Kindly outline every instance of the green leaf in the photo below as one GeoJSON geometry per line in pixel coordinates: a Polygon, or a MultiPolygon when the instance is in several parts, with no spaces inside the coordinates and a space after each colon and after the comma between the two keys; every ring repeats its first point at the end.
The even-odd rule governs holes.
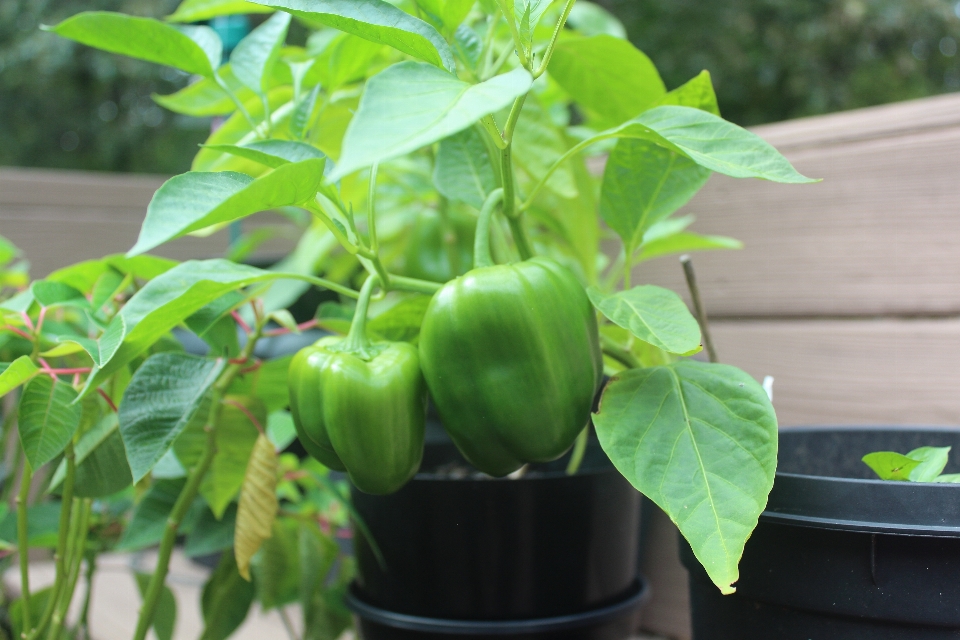
{"type": "Polygon", "coordinates": [[[263,362],[259,368],[254,371],[240,375],[234,381],[229,390],[230,395],[249,396],[255,396],[264,403],[267,411],[271,413],[284,409],[290,405],[287,381],[287,375],[293,355],[271,359],[263,362]]]}
{"type": "Polygon", "coordinates": [[[408,61],[390,67],[368,81],[357,113],[347,129],[339,162],[328,179],[333,182],[359,169],[400,156],[447,137],[470,126],[482,117],[505,108],[517,97],[526,93],[531,85],[531,76],[526,70],[519,68],[476,85],[462,81],[454,75],[427,64],[408,61]]]}
{"type": "Polygon", "coordinates": [[[909,458],[920,461],[920,464],[911,471],[909,475],[909,480],[915,482],[931,482],[941,475],[949,460],[949,454],[951,447],[921,447],[911,451],[906,454],[909,458]]]}
{"type": "Polygon", "coordinates": [[[32,379],[40,370],[32,361],[29,356],[22,356],[10,363],[0,363],[0,398],[16,388],[32,379]]]}
{"type": "Polygon", "coordinates": [[[584,36],[594,36],[604,34],[623,39],[627,39],[627,33],[623,24],[618,18],[596,3],[580,1],[574,5],[566,23],[584,36]]]}
{"type": "Polygon", "coordinates": [[[224,359],[213,360],[179,353],[160,353],[148,358],[135,373],[119,407],[119,427],[134,480],[138,482],[147,475],[156,463],[167,451],[198,409],[204,396],[226,366],[224,359]]]}
{"type": "Polygon", "coordinates": [[[116,548],[119,552],[137,550],[157,544],[163,537],[168,518],[186,482],[185,479],[165,479],[154,482],[135,509],[132,518],[116,548]]]}
{"type": "MultiPolygon", "coordinates": [[[[152,626],[159,640],[171,640],[174,632],[177,610],[176,603],[173,593],[165,583],[155,610],[152,626]]],[[[134,572],[134,574],[141,597],[144,597],[151,579],[151,573],[134,572]]]]}
{"type": "Polygon", "coordinates": [[[730,237],[713,235],[705,235],[689,232],[680,232],[647,241],[645,237],[639,248],[640,252],[634,263],[638,263],[666,255],[688,253],[698,251],[722,249],[740,249],[744,246],[740,241],[730,237]]]}
{"type": "Polygon", "coordinates": [[[594,306],[610,320],[629,331],[637,338],[673,354],[691,355],[701,350],[701,332],[697,322],[678,295],[673,291],[652,285],[645,285],[607,295],[595,287],[590,287],[587,292],[594,306]]]}
{"type": "Polygon", "coordinates": [[[289,411],[283,410],[273,411],[268,417],[267,430],[267,436],[277,451],[283,451],[297,438],[292,416],[289,411]]]}
{"type": "Polygon", "coordinates": [[[931,480],[932,482],[941,483],[960,483],[960,474],[943,474],[931,480]]]}
{"type": "Polygon", "coordinates": [[[920,465],[921,461],[910,458],[902,454],[894,452],[874,452],[863,456],[862,461],[866,464],[883,480],[897,480],[906,481],[910,479],[910,473],[920,465]]]}
{"type": "Polygon", "coordinates": [[[265,435],[259,435],[245,470],[238,506],[237,522],[235,532],[234,553],[240,575],[246,580],[252,580],[249,571],[252,557],[260,548],[264,541],[272,536],[272,529],[279,505],[276,494],[278,463],[278,458],[273,445],[265,435]]]}
{"type": "Polygon", "coordinates": [[[84,261],[56,271],[52,273],[45,279],[49,282],[62,282],[84,293],[90,293],[103,275],[108,272],[113,271],[142,280],[150,280],[169,270],[178,264],[176,261],[149,255],[127,258],[119,254],[107,256],[99,260],[84,261]]]}
{"type": "Polygon", "coordinates": [[[37,303],[43,307],[71,306],[83,309],[90,309],[90,303],[81,292],[74,288],[61,282],[43,280],[39,280],[32,283],[31,290],[37,303]]]}
{"type": "Polygon", "coordinates": [[[202,145],[207,148],[228,153],[249,159],[272,168],[277,168],[283,165],[313,159],[324,159],[324,155],[320,150],[309,144],[295,141],[271,139],[239,145],[222,144],[202,145]]]}
{"type": "Polygon", "coordinates": [[[385,44],[416,58],[452,71],[456,69],[452,52],[443,37],[430,25],[381,0],[257,0],[258,4],[280,9],[311,22],[317,22],[377,43],[385,44]]]}
{"type": "Polygon", "coordinates": [[[438,18],[447,29],[452,32],[460,25],[467,16],[475,3],[475,0],[418,0],[418,4],[421,10],[428,12],[438,18]]]}
{"type": "Polygon", "coordinates": [[[88,380],[84,393],[91,391],[108,379],[113,373],[143,353],[166,334],[205,306],[230,292],[257,283],[286,278],[301,279],[298,274],[264,270],[223,260],[187,261],[150,281],[129,300],[118,315],[113,319],[98,342],[96,362],[99,368],[88,380]]]}
{"type": "Polygon", "coordinates": [[[236,172],[190,172],[176,176],[164,183],[152,198],[137,242],[127,255],[132,257],[150,250],[165,242],[193,231],[221,223],[234,221],[258,212],[281,206],[300,204],[315,196],[323,176],[324,159],[318,158],[283,165],[256,179],[236,172]]]}
{"type": "Polygon", "coordinates": [[[308,132],[314,113],[319,95],[322,86],[318,84],[311,89],[309,93],[301,98],[300,102],[296,105],[290,119],[289,125],[289,129],[292,136],[297,139],[303,139],[308,132]]]}
{"type": "Polygon", "coordinates": [[[367,329],[372,333],[387,341],[398,342],[402,341],[411,342],[415,341],[419,335],[421,325],[432,296],[416,295],[403,300],[384,312],[368,320],[367,329]]]}
{"type": "Polygon", "coordinates": [[[440,142],[434,166],[433,181],[438,191],[448,199],[463,202],[479,210],[490,191],[496,188],[496,178],[489,154],[479,132],[474,127],[469,127],[440,142]]]}
{"type": "MultiPolygon", "coordinates": [[[[300,565],[300,598],[305,631],[303,640],[334,640],[341,637],[344,630],[349,628],[351,617],[342,600],[343,591],[337,583],[331,588],[327,586],[330,581],[330,574],[339,556],[339,549],[337,543],[321,531],[315,523],[301,523],[299,539],[300,565]]],[[[341,584],[350,578],[350,572],[342,563],[336,582],[341,584]]]]}
{"type": "Polygon", "coordinates": [[[211,78],[221,61],[222,44],[215,31],[205,26],[174,26],[152,19],[111,12],[82,12],[46,29],[77,42],[110,52],[176,68],[189,73],[211,78]]]}
{"type": "Polygon", "coordinates": [[[235,503],[228,506],[221,519],[217,519],[209,508],[204,509],[185,541],[184,552],[188,557],[197,557],[228,550],[232,547],[236,520],[237,508],[235,503]]]}
{"type": "Polygon", "coordinates": [[[254,600],[255,592],[254,585],[241,577],[238,572],[233,553],[223,553],[215,570],[204,586],[201,597],[201,606],[205,628],[199,640],[226,640],[244,621],[254,600]]]}
{"type": "MultiPolygon", "coordinates": [[[[534,96],[529,96],[517,124],[514,139],[514,163],[536,181],[539,181],[556,161],[568,150],[568,144],[562,132],[550,119],[549,115],[534,96]]],[[[546,187],[563,199],[572,199],[578,196],[577,180],[571,163],[564,163],[549,177],[546,187]]]]}
{"type": "Polygon", "coordinates": [[[277,12],[264,22],[255,28],[237,44],[230,57],[231,68],[235,76],[248,88],[259,94],[266,92],[270,71],[279,58],[280,51],[285,41],[291,17],[289,13],[277,12]]]}
{"type": "Polygon", "coordinates": [[[81,416],[81,406],[73,403],[77,398],[77,392],[68,384],[46,375],[42,375],[31,380],[26,386],[20,399],[18,411],[18,431],[24,452],[32,467],[37,469],[60,454],[72,438],[79,424],[81,416]]]}
{"type": "Polygon", "coordinates": [[[600,206],[601,217],[621,237],[628,252],[632,255],[640,244],[646,232],[655,224],[673,213],[690,200],[709,178],[710,172],[682,154],[643,139],[624,139],[619,141],[608,159],[604,172],[600,206]]]}
{"type": "Polygon", "coordinates": [[[371,63],[377,58],[384,46],[380,43],[346,33],[336,35],[317,58],[314,64],[314,70],[318,75],[319,81],[329,94],[340,87],[365,78],[370,70],[371,63]]]}
{"type": "MultiPolygon", "coordinates": [[[[28,507],[28,543],[30,547],[37,547],[52,548],[57,547],[61,506],[59,501],[47,501],[28,507]]],[[[15,545],[18,541],[17,510],[9,510],[0,522],[0,538],[15,545]]]]}
{"type": "MultiPolygon", "coordinates": [[[[152,98],[157,104],[174,112],[195,117],[204,117],[233,114],[237,108],[235,103],[225,91],[212,78],[202,78],[172,94],[163,95],[153,94],[152,98]]],[[[222,80],[242,103],[254,98],[254,93],[243,85],[234,75],[228,62],[217,71],[222,80]]]]}
{"type": "Polygon", "coordinates": [[[698,75],[679,87],[669,92],[660,99],[657,106],[668,105],[686,106],[703,110],[720,117],[719,107],[709,71],[704,70],[698,75]]]}
{"type": "Polygon", "coordinates": [[[241,0],[183,0],[174,13],[166,17],[166,21],[183,23],[204,21],[215,17],[228,15],[243,14],[271,13],[273,9],[241,0]]]}
{"type": "MultiPolygon", "coordinates": [[[[215,432],[217,452],[211,465],[201,484],[200,492],[217,518],[222,517],[227,507],[236,497],[244,481],[245,470],[258,437],[258,430],[245,413],[231,402],[241,401],[238,397],[228,396],[225,400],[215,432]]],[[[267,418],[267,412],[262,402],[247,399],[243,402],[264,428],[267,418]]]]}
{"type": "Polygon", "coordinates": [[[607,123],[618,124],[636,116],[658,103],[666,93],[666,89],[654,65],[646,55],[626,40],[608,35],[599,35],[587,38],[571,38],[557,44],[548,71],[561,87],[580,105],[589,111],[600,115],[607,123]]]}
{"type": "Polygon", "coordinates": [[[258,600],[264,610],[268,610],[281,607],[291,603],[298,599],[300,583],[299,536],[300,523],[294,518],[278,518],[273,525],[273,535],[263,543],[260,552],[253,558],[252,567],[258,594],[258,600]]]}
{"type": "MultiPolygon", "coordinates": [[[[9,618],[13,633],[12,638],[18,638],[26,637],[23,628],[23,598],[21,597],[13,601],[9,607],[9,618]]],[[[53,592],[53,585],[33,592],[30,594],[31,615],[36,616],[37,614],[32,612],[42,612],[46,607],[53,592]]],[[[34,616],[31,623],[36,624],[36,619],[34,616]]]]}
{"type": "MultiPolygon", "coordinates": [[[[79,497],[103,497],[111,495],[131,485],[133,481],[122,439],[119,432],[119,423],[117,414],[111,412],[103,417],[95,426],[81,436],[75,447],[76,475],[74,493],[79,497]]],[[[60,486],[66,475],[66,461],[61,461],[50,482],[50,487],[54,489],[60,486]]]]}
{"type": "Polygon", "coordinates": [[[799,184],[818,181],[799,174],[788,161],[768,143],[756,135],[701,109],[681,106],[659,106],[645,112],[632,120],[601,136],[639,138],[645,139],[685,155],[704,168],[737,178],[754,177],[778,182],[799,184]]]}
{"type": "Polygon", "coordinates": [[[522,45],[529,51],[533,42],[534,34],[536,28],[543,14],[550,6],[552,0],[507,0],[508,6],[512,5],[514,9],[514,14],[517,27],[522,45]]]}
{"type": "Polygon", "coordinates": [[[631,370],[618,374],[606,387],[594,422],[601,445],[619,471],[641,492],[663,509],[678,527],[712,580],[724,594],[733,592],[738,576],[738,564],[746,541],[756,525],[773,484],[777,458],[777,423],[774,411],[763,388],[747,374],[731,366],[686,360],[671,365],[631,370]]]}

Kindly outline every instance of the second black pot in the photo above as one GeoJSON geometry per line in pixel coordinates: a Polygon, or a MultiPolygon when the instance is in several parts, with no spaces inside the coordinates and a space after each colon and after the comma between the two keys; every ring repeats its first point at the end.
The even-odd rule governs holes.
{"type": "Polygon", "coordinates": [[[780,433],[779,469],[766,509],[745,548],[735,595],[722,596],[712,584],[686,544],[681,541],[681,555],[689,573],[694,640],[960,640],[960,489],[959,485],[880,481],[859,459],[866,453],[883,450],[905,452],[921,446],[953,446],[947,472],[960,472],[960,428],[791,428],[780,433]]]}
{"type": "MultiPolygon", "coordinates": [[[[419,474],[399,492],[388,496],[373,496],[353,490],[354,505],[382,556],[382,566],[367,535],[358,535],[355,542],[358,576],[354,589],[355,609],[363,620],[363,606],[394,615],[442,621],[503,622],[559,618],[619,607],[620,626],[626,629],[645,591],[637,580],[636,542],[639,522],[639,494],[612,466],[600,447],[592,442],[578,475],[565,475],[566,459],[533,467],[521,480],[481,478],[468,468],[451,443],[427,445],[422,468],[431,472],[419,474]],[[452,464],[467,478],[435,472],[452,464]]],[[[436,636],[420,632],[419,637],[448,637],[450,629],[436,636]]],[[[568,637],[619,638],[618,634],[568,637]]]]}

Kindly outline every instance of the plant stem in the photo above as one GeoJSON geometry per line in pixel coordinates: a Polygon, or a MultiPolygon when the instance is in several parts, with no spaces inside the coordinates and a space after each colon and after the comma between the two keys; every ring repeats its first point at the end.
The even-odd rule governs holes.
{"type": "Polygon", "coordinates": [[[84,632],[83,638],[86,640],[90,639],[89,626],[89,614],[92,596],[93,586],[93,580],[96,569],[96,560],[97,554],[95,551],[87,554],[87,569],[85,577],[85,585],[86,589],[84,597],[84,601],[78,623],[78,628],[82,628],[84,632]]]}
{"type": "Polygon", "coordinates": [[[57,603],[65,585],[67,545],[69,536],[76,469],[74,447],[72,441],[67,446],[63,455],[66,461],[66,475],[61,496],[61,504],[58,541],[55,556],[55,578],[53,591],[48,600],[43,615],[35,629],[27,635],[28,640],[35,640],[44,632],[52,617],[57,603]]]}
{"type": "Polygon", "coordinates": [[[435,293],[441,289],[444,284],[435,282],[407,277],[399,276],[391,274],[390,279],[390,290],[398,290],[431,295],[435,293]]]}
{"type": "Polygon", "coordinates": [[[516,52],[522,66],[529,69],[529,61],[521,40],[519,32],[517,28],[515,15],[510,11],[503,0],[496,0],[511,31],[511,34],[516,48],[516,52]]]}
{"type": "Polygon", "coordinates": [[[602,133],[576,144],[567,151],[551,165],[545,173],[530,192],[526,200],[520,205],[519,210],[524,211],[528,209],[554,172],[566,161],[581,151],[596,143],[609,138],[617,137],[616,133],[606,134],[602,133]]]}
{"type": "Polygon", "coordinates": [[[252,130],[256,131],[257,125],[243,104],[220,76],[215,70],[214,73],[214,79],[217,84],[228,96],[248,123],[252,130]]]}
{"type": "Polygon", "coordinates": [[[369,304],[373,289],[381,281],[377,275],[371,275],[363,284],[348,335],[343,344],[344,348],[350,352],[355,352],[363,358],[368,359],[371,345],[366,332],[366,323],[369,304]]]}
{"type": "Polygon", "coordinates": [[[497,188],[489,194],[482,206],[478,219],[474,243],[474,268],[487,267],[494,265],[490,249],[490,226],[494,211],[503,198],[504,192],[503,188],[497,188]]]}
{"type": "Polygon", "coordinates": [[[376,229],[376,211],[375,207],[376,199],[376,185],[378,170],[378,164],[375,163],[372,167],[369,182],[368,209],[368,233],[370,241],[370,249],[374,254],[378,254],[379,246],[376,229]]]}
{"type": "Polygon", "coordinates": [[[186,484],[179,495],[169,516],[159,549],[157,564],[151,578],[145,594],[133,640],[145,640],[148,631],[152,624],[163,588],[178,530],[182,521],[198,492],[202,480],[210,466],[216,453],[216,428],[223,406],[221,400],[242,368],[242,363],[251,357],[253,350],[263,331],[265,320],[258,317],[256,328],[244,347],[237,362],[229,365],[220,376],[213,387],[210,410],[205,428],[207,436],[200,461],[190,470],[186,484]]]}
{"type": "Polygon", "coordinates": [[[643,366],[633,353],[624,348],[609,337],[601,333],[601,345],[603,353],[615,359],[629,369],[638,368],[642,368],[643,366]]]}
{"type": "Polygon", "coordinates": [[[627,247],[625,243],[624,248],[623,275],[623,289],[627,291],[631,286],[633,248],[632,246],[627,247]]]}
{"type": "Polygon", "coordinates": [[[278,607],[277,610],[286,631],[290,640],[299,640],[287,613],[284,607],[278,607]]]}
{"type": "Polygon", "coordinates": [[[69,607],[72,601],[78,579],[87,541],[87,532],[92,501],[88,499],[74,499],[75,508],[71,523],[71,548],[69,556],[69,571],[66,577],[65,590],[61,592],[58,605],[53,615],[50,632],[47,636],[52,640],[59,640],[69,607]]]}
{"type": "Polygon", "coordinates": [[[565,6],[560,19],[555,28],[549,44],[545,51],[541,63],[533,75],[535,79],[541,76],[546,70],[554,51],[559,35],[563,28],[568,18],[576,0],[568,0],[565,6]]]}
{"type": "Polygon", "coordinates": [[[580,433],[576,439],[571,457],[566,470],[566,475],[575,475],[581,464],[587,447],[589,434],[589,428],[585,427],[580,433]]]}
{"type": "Polygon", "coordinates": [[[705,308],[702,302],[694,270],[690,256],[685,254],[679,258],[682,265],[698,322],[700,326],[703,338],[704,345],[707,351],[708,357],[710,362],[714,363],[718,362],[717,354],[710,334],[708,320],[705,308]]]}
{"type": "Polygon", "coordinates": [[[28,516],[27,512],[30,487],[32,479],[32,468],[25,456],[20,478],[20,489],[16,499],[17,509],[18,537],[18,550],[21,578],[23,629],[27,631],[31,630],[32,622],[30,604],[29,563],[28,516]]]}

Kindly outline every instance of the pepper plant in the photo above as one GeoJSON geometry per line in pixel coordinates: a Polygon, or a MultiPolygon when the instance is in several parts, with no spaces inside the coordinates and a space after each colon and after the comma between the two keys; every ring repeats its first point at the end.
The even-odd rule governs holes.
{"type": "MultiPolygon", "coordinates": [[[[51,593],[30,594],[26,566],[32,513],[24,490],[16,518],[24,579],[19,628],[30,638],[56,637],[79,568],[96,498],[129,491],[139,501],[120,546],[160,543],[159,560],[145,587],[135,640],[163,624],[164,583],[176,537],[184,532],[228,546],[204,602],[208,638],[227,636],[246,613],[233,608],[252,576],[265,607],[296,598],[296,574],[309,638],[338,634],[336,592],[314,567],[330,568],[329,539],[318,525],[341,496],[324,474],[328,468],[345,470],[360,489],[381,493],[396,490],[416,471],[422,450],[425,387],[455,442],[475,465],[496,477],[575,448],[569,471],[574,472],[586,442],[590,404],[604,372],[611,377],[593,421],[600,444],[623,475],[672,517],[721,591],[733,592],[739,558],[772,486],[777,452],[776,416],[760,384],[734,367],[686,358],[700,352],[701,330],[676,292],[634,281],[646,260],[673,253],[739,247],[735,239],[691,233],[692,217],[674,215],[714,173],[792,183],[810,182],[762,139],[720,118],[709,73],[668,91],[648,57],[628,42],[610,14],[584,0],[256,0],[186,0],[166,22],[107,12],[83,12],[47,29],[79,43],[177,68],[197,77],[186,89],[154,100],[184,115],[226,117],[195,156],[192,170],[164,182],[151,201],[138,240],[128,254],[74,265],[38,281],[0,305],[2,338],[15,345],[0,372],[0,395],[21,388],[15,422],[23,455],[21,486],[47,468],[45,488],[60,496],[57,581],[51,593]],[[270,208],[284,212],[302,231],[295,251],[268,270],[220,259],[174,263],[147,253],[184,234],[204,235],[270,208]],[[318,325],[345,338],[327,338],[296,357],[260,362],[254,351],[261,336],[318,325]],[[236,12],[261,14],[262,22],[223,61],[221,42],[209,27],[188,23],[236,12]],[[312,285],[329,297],[299,326],[285,309],[312,285]],[[182,354],[170,331],[191,330],[211,347],[207,358],[182,354]],[[277,457],[293,428],[316,461],[277,457]],[[287,44],[294,19],[311,31],[306,43],[287,44]],[[289,570],[292,547],[305,557],[299,572],[289,570]]],[[[236,259],[265,237],[261,228],[242,237],[230,255],[236,259]]]]}

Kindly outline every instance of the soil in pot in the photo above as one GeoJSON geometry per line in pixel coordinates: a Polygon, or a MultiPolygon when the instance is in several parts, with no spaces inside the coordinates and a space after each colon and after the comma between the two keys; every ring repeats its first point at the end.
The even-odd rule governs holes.
{"type": "Polygon", "coordinates": [[[960,639],[960,485],[881,481],[859,460],[867,453],[883,450],[905,452],[924,445],[953,447],[946,472],[960,472],[960,429],[944,428],[810,427],[781,431],[778,472],[768,505],[744,551],[736,594],[725,597],[713,586],[685,543],[681,542],[683,560],[691,575],[690,586],[694,640],[921,640],[960,639]]]}
{"type": "Polygon", "coordinates": [[[626,637],[646,589],[637,577],[637,540],[639,519],[639,493],[615,470],[597,443],[592,441],[577,475],[565,475],[567,457],[546,465],[533,465],[521,479],[492,479],[474,471],[432,425],[421,472],[399,492],[388,496],[372,496],[353,490],[354,505],[382,556],[382,564],[365,534],[355,536],[358,577],[351,595],[365,638],[547,638],[618,640],[626,637]]]}

